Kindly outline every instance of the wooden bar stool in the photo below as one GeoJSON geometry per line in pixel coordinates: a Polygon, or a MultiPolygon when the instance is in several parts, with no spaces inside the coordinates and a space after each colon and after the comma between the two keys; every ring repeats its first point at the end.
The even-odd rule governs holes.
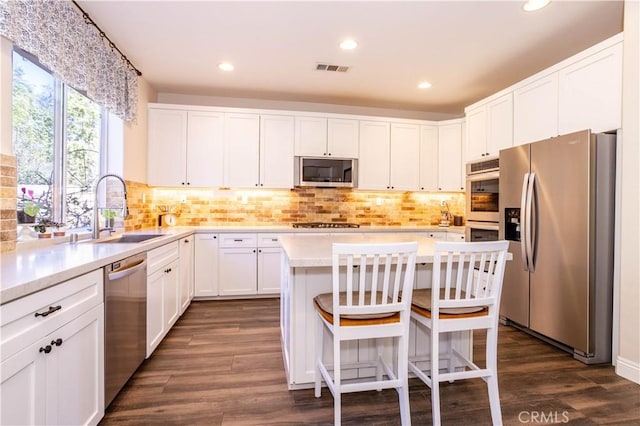
{"type": "Polygon", "coordinates": [[[332,244],[332,272],[333,292],[319,295],[314,300],[318,321],[316,349],[315,397],[321,397],[321,381],[325,381],[334,398],[334,421],[337,426],[341,421],[341,393],[395,388],[399,394],[401,421],[403,425],[411,425],[408,388],[408,348],[411,299],[418,242],[382,244],[332,244]],[[341,342],[374,339],[376,343],[376,359],[347,365],[341,360],[341,342]],[[342,379],[342,368],[375,367],[375,376],[367,381],[347,381],[342,379]],[[383,345],[380,341],[385,338],[393,338],[396,356],[395,368],[383,358],[383,345]],[[326,363],[323,359],[325,329],[333,335],[333,364],[326,363]]]}

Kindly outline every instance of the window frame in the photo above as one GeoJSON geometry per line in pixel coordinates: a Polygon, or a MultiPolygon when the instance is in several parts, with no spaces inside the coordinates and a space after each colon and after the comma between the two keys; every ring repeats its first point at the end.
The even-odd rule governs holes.
{"type": "MultiPolygon", "coordinates": [[[[67,188],[65,182],[65,178],[67,171],[67,150],[68,146],[67,133],[67,99],[69,88],[92,101],[100,108],[99,154],[97,169],[98,177],[104,174],[107,168],[108,156],[108,124],[109,113],[106,108],[96,103],[86,95],[86,91],[79,90],[63,82],[59,77],[40,62],[36,56],[14,45],[12,51],[21,56],[47,73],[54,79],[53,90],[53,115],[52,119],[53,129],[53,166],[51,194],[51,219],[56,222],[65,222],[67,214],[66,200],[67,194],[67,188]]],[[[12,52],[12,70],[14,69],[12,52]]],[[[77,230],[85,230],[85,226],[77,230]]]]}

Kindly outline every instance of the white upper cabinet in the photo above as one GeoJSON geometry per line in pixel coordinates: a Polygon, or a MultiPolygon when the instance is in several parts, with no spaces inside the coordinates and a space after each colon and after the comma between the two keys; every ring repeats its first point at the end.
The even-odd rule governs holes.
{"type": "Polygon", "coordinates": [[[558,135],[558,76],[556,72],[538,79],[514,91],[514,145],[519,145],[553,137],[558,135]]]}
{"type": "Polygon", "coordinates": [[[299,116],[295,118],[295,156],[322,156],[326,155],[327,147],[327,118],[307,117],[299,116]]]}
{"type": "Polygon", "coordinates": [[[614,130],[622,127],[621,117],[622,99],[622,43],[618,43],[606,49],[596,53],[559,71],[559,134],[564,134],[586,129],[590,129],[594,132],[614,130]]]}
{"type": "Polygon", "coordinates": [[[224,165],[224,185],[229,187],[240,188],[258,187],[259,177],[259,153],[260,131],[260,116],[257,114],[249,114],[227,113],[225,117],[224,165]]]}
{"type": "Polygon", "coordinates": [[[223,157],[224,113],[192,111],[188,111],[188,128],[186,164],[187,185],[193,187],[218,187],[223,185],[223,157]]]}
{"type": "Polygon", "coordinates": [[[327,124],[327,155],[339,158],[357,158],[359,150],[359,121],[348,119],[328,119],[327,124]]]}
{"type": "Polygon", "coordinates": [[[463,123],[461,120],[453,122],[446,121],[439,125],[438,132],[438,191],[460,191],[464,190],[463,177],[462,151],[463,129],[463,123]]]}
{"type": "Polygon", "coordinates": [[[342,119],[328,119],[320,117],[306,117],[300,116],[295,118],[295,156],[301,156],[320,157],[329,156],[339,158],[357,158],[359,141],[359,127],[358,120],[342,119]]]}
{"type": "Polygon", "coordinates": [[[418,190],[420,178],[420,126],[413,124],[405,124],[391,123],[390,158],[390,177],[389,181],[390,189],[396,190],[413,191],[418,190]]]}
{"type": "Polygon", "coordinates": [[[420,126],[420,191],[438,191],[438,126],[420,126]]]}
{"type": "Polygon", "coordinates": [[[389,185],[390,161],[389,163],[390,149],[390,123],[379,121],[360,121],[360,149],[358,163],[358,188],[370,190],[375,190],[388,189],[389,185]]]}
{"type": "Polygon", "coordinates": [[[466,112],[465,116],[466,134],[466,150],[467,148],[466,157],[470,160],[480,158],[487,155],[487,108],[485,104],[466,112]]]}
{"type": "Polygon", "coordinates": [[[513,93],[508,93],[496,99],[491,101],[487,105],[487,143],[486,156],[497,156],[500,150],[508,148],[513,146],[513,93]]]}
{"type": "Polygon", "coordinates": [[[267,115],[260,115],[260,177],[259,186],[267,188],[292,188],[294,183],[294,116],[267,115]]]}
{"type": "Polygon", "coordinates": [[[148,149],[147,184],[158,186],[183,186],[187,185],[186,166],[187,138],[187,111],[160,109],[149,109],[148,122],[148,149]]]}
{"type": "MultiPolygon", "coordinates": [[[[358,188],[368,190],[390,190],[413,191],[418,190],[420,186],[421,170],[421,135],[422,127],[429,128],[429,126],[421,126],[417,124],[393,123],[378,121],[360,121],[360,150],[358,163],[359,173],[358,188]]],[[[434,158],[429,158],[429,162],[433,162],[434,158]]],[[[437,158],[435,175],[437,175],[437,158]]],[[[437,129],[435,135],[437,145],[437,129]]]]}
{"type": "Polygon", "coordinates": [[[148,147],[148,185],[160,186],[199,187],[222,186],[222,178],[223,152],[222,154],[224,117],[223,113],[149,108],[148,147]]]}

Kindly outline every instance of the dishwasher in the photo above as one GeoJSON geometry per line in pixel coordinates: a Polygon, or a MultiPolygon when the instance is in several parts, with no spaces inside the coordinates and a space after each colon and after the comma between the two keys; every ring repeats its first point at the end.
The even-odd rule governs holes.
{"type": "Polygon", "coordinates": [[[146,310],[147,288],[147,268],[146,253],[135,255],[111,264],[104,268],[105,333],[104,381],[105,385],[105,407],[106,409],[146,357],[146,310]]]}

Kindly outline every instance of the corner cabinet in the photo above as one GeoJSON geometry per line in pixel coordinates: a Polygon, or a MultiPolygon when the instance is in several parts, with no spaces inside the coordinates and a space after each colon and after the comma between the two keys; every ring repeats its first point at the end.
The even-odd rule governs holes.
{"type": "Polygon", "coordinates": [[[462,149],[463,131],[464,120],[449,120],[439,124],[438,131],[438,191],[449,192],[458,192],[464,190],[462,149]]]}
{"type": "Polygon", "coordinates": [[[201,111],[195,111],[150,107],[148,122],[148,167],[147,184],[157,186],[182,187],[204,187],[221,186],[223,182],[223,145],[224,113],[201,111]]]}
{"type": "Polygon", "coordinates": [[[0,306],[1,355],[0,368],[0,424],[50,424],[54,425],[71,424],[96,425],[104,414],[104,315],[102,269],[92,272],[25,297],[0,306]]]}

